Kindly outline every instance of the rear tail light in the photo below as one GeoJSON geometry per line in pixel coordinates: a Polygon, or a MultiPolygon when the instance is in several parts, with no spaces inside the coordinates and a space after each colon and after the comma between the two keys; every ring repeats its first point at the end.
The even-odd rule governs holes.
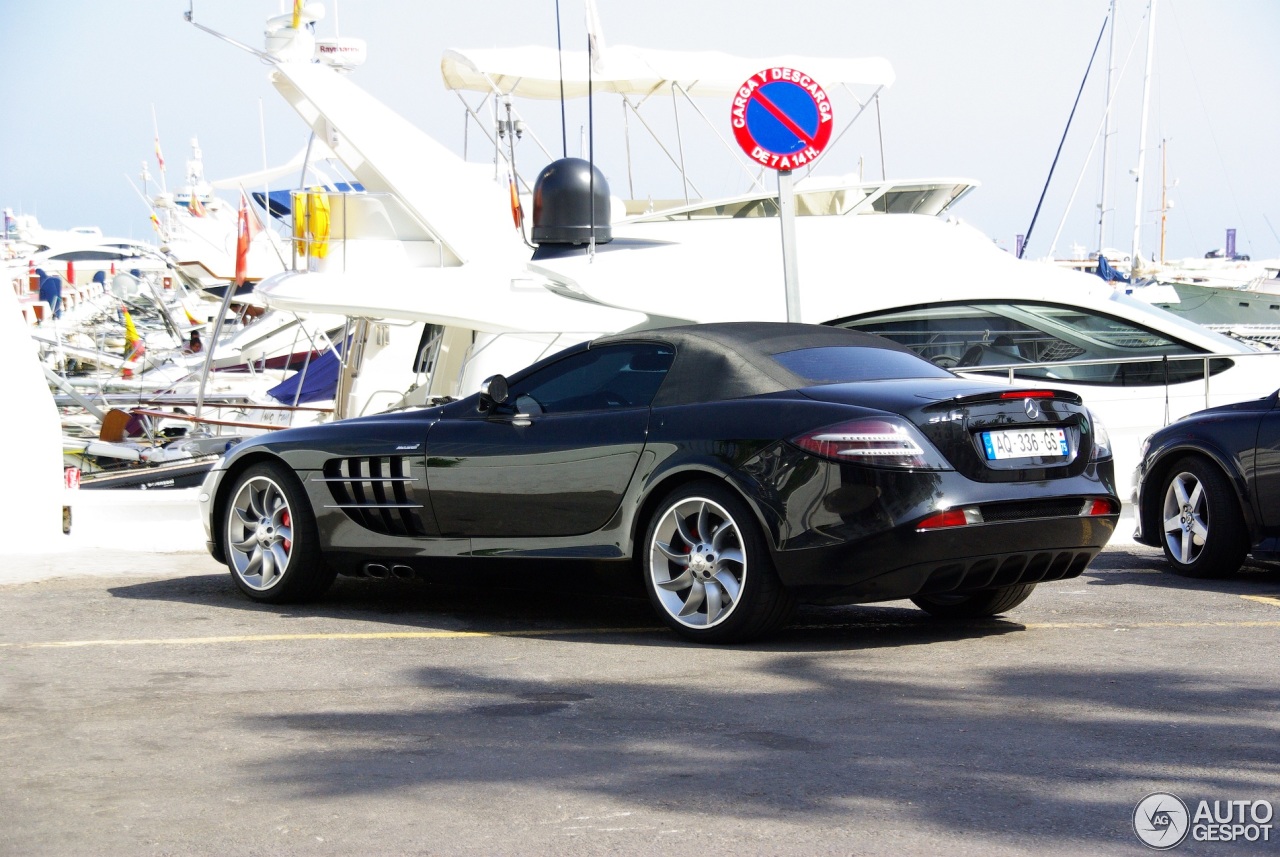
{"type": "Polygon", "coordinates": [[[916,527],[917,532],[966,526],[966,525],[982,523],[983,519],[980,510],[976,507],[965,507],[952,509],[937,513],[921,521],[916,527]]]}
{"type": "Polygon", "coordinates": [[[1022,517],[1006,517],[999,508],[1000,504],[989,508],[989,514],[994,515],[994,520],[988,521],[984,515],[981,506],[970,506],[947,509],[935,513],[920,521],[916,526],[916,532],[923,532],[960,527],[977,524],[990,523],[1000,524],[1010,521],[1029,520],[1052,517],[1088,517],[1113,515],[1119,512],[1119,503],[1109,498],[1086,498],[1073,515],[1067,515],[1060,512],[1050,515],[1028,512],[1022,517]]]}
{"type": "Polygon", "coordinates": [[[876,467],[933,470],[951,470],[950,465],[912,425],[904,420],[888,417],[877,417],[854,420],[818,429],[794,438],[792,442],[806,451],[830,460],[876,467]]]}
{"type": "Polygon", "coordinates": [[[1045,390],[1015,390],[1001,393],[1000,398],[1004,400],[1016,399],[1019,400],[1031,398],[1036,399],[1045,398],[1052,399],[1057,396],[1053,391],[1045,390]]]}
{"type": "Polygon", "coordinates": [[[1087,506],[1084,514],[1087,516],[1104,516],[1119,513],[1119,504],[1109,499],[1103,498],[1095,498],[1087,506]]]}

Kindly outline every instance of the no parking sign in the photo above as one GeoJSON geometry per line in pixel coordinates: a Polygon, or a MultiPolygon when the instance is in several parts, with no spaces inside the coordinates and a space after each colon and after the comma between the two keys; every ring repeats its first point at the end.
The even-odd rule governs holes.
{"type": "Polygon", "coordinates": [[[824,89],[810,76],[799,70],[779,66],[765,69],[753,75],[744,82],[733,99],[731,121],[735,137],[743,150],[754,162],[777,171],[779,187],[778,202],[782,236],[782,254],[787,321],[801,321],[794,218],[795,208],[791,170],[814,163],[830,141],[833,125],[832,105],[824,89]]]}
{"type": "Polygon", "coordinates": [[[831,103],[824,89],[805,72],[785,67],[773,67],[758,72],[743,83],[733,100],[731,119],[735,137],[744,152],[755,162],[776,170],[790,170],[812,163],[829,143],[833,127],[831,103]]]}

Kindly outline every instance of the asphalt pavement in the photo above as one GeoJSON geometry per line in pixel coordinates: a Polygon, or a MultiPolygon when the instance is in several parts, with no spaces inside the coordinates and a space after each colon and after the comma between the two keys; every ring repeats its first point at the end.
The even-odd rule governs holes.
{"type": "MultiPolygon", "coordinates": [[[[1135,805],[1150,792],[1171,792],[1186,801],[1280,800],[1280,681],[1274,657],[1280,635],[1280,571],[1259,565],[1225,581],[1189,581],[1170,576],[1157,551],[1129,545],[1107,549],[1080,579],[1044,585],[1009,617],[972,624],[938,623],[905,602],[873,607],[806,608],[777,636],[745,647],[694,647],[661,628],[632,587],[596,570],[554,566],[516,571],[449,569],[430,582],[341,580],[320,603],[283,607],[258,606],[238,594],[225,570],[200,553],[70,552],[81,572],[0,586],[0,854],[112,855],[357,854],[1139,854],[1145,850],[1132,829],[1135,805]]],[[[1280,854],[1275,843],[1188,842],[1177,854],[1280,854]]]]}

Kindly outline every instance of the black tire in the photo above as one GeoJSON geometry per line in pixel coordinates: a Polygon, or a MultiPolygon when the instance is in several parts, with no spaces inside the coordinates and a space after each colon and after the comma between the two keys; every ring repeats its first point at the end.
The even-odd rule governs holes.
{"type": "Polygon", "coordinates": [[[226,563],[238,588],[252,600],[265,603],[299,602],[318,597],[332,585],[337,573],[322,557],[315,518],[302,486],[291,469],[279,462],[262,462],[250,466],[237,476],[227,496],[221,526],[226,563]]]}
{"type": "Polygon", "coordinates": [[[1163,550],[1173,572],[1178,575],[1193,578],[1221,578],[1235,573],[1243,563],[1249,548],[1248,533],[1235,491],[1227,477],[1217,465],[1203,457],[1189,456],[1175,462],[1161,481],[1157,498],[1157,524],[1163,550]]]}
{"type": "Polygon", "coordinates": [[[763,533],[749,506],[729,488],[712,482],[695,482],[675,489],[662,499],[648,524],[638,550],[646,590],[657,615],[680,636],[699,643],[735,643],[757,638],[778,628],[788,617],[795,602],[778,577],[763,533]]]}
{"type": "Polygon", "coordinates": [[[949,595],[917,596],[910,599],[917,606],[934,616],[946,619],[967,619],[986,618],[1007,612],[1025,601],[1032,593],[1037,584],[1031,583],[978,591],[966,594],[949,595]]]}

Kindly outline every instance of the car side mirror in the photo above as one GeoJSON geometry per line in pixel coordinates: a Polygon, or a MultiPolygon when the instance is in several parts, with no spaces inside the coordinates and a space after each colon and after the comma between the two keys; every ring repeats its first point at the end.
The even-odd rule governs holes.
{"type": "Polygon", "coordinates": [[[480,387],[478,410],[483,413],[493,410],[497,406],[501,405],[507,401],[509,393],[508,380],[502,375],[495,375],[484,380],[480,387]]]}

